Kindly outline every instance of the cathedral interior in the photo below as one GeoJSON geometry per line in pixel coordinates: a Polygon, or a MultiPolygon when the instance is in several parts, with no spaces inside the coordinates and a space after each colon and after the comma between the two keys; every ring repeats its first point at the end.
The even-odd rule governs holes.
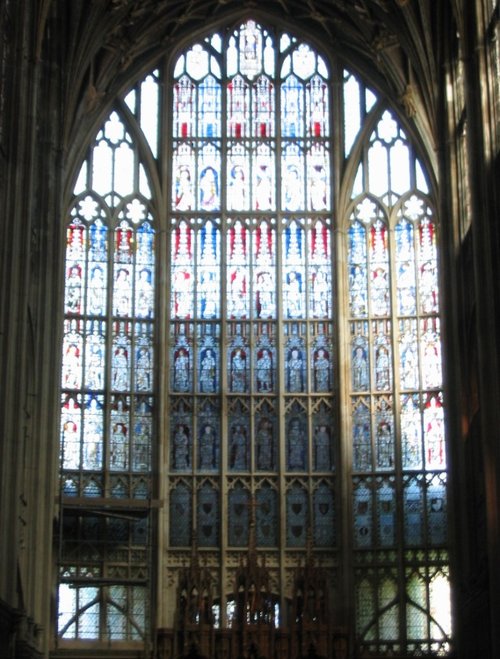
{"type": "Polygon", "coordinates": [[[0,0],[0,659],[340,659],[438,657],[496,659],[500,655],[500,5],[493,0],[0,0]]]}

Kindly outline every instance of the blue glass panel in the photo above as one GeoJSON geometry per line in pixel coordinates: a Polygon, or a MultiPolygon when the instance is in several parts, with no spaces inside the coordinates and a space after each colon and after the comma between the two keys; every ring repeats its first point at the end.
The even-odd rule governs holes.
{"type": "Polygon", "coordinates": [[[444,428],[444,411],[442,405],[442,394],[428,394],[424,400],[423,415],[424,442],[425,450],[425,464],[428,469],[439,468],[444,468],[446,463],[444,428]]]}
{"type": "Polygon", "coordinates": [[[174,392],[182,393],[192,391],[193,367],[192,326],[187,324],[176,324],[171,328],[171,333],[173,344],[170,355],[173,366],[171,370],[171,385],[174,392]]]}
{"type": "Polygon", "coordinates": [[[82,379],[83,375],[82,371],[83,343],[83,327],[81,321],[72,321],[66,320],[64,324],[63,354],[62,363],[62,387],[65,389],[80,389],[82,385],[82,379]]]}
{"type": "Polygon", "coordinates": [[[86,469],[102,470],[103,462],[104,414],[103,416],[104,401],[103,396],[96,396],[93,395],[85,397],[85,405],[83,417],[83,447],[82,467],[86,469]]]}
{"type": "Polygon", "coordinates": [[[308,523],[308,498],[307,493],[298,483],[290,486],[286,495],[287,529],[286,538],[288,547],[304,547],[306,542],[308,523]]]}
{"type": "Polygon", "coordinates": [[[135,292],[135,308],[134,306],[135,315],[140,318],[152,318],[154,311],[154,298],[153,275],[152,267],[141,267],[138,271],[135,292]]]}
{"type": "Polygon", "coordinates": [[[331,433],[332,433],[331,419],[328,415],[322,414],[318,414],[314,416],[313,438],[314,450],[314,471],[331,471],[333,468],[333,457],[332,459],[333,450],[331,433]]]}
{"type": "Polygon", "coordinates": [[[173,88],[174,94],[174,114],[173,119],[174,131],[175,137],[185,138],[193,135],[195,124],[195,86],[188,76],[184,75],[175,83],[173,88]]]}
{"type": "Polygon", "coordinates": [[[382,547],[389,547],[395,545],[396,519],[396,503],[394,487],[394,479],[377,479],[376,496],[377,534],[378,540],[378,544],[382,547]]]}
{"type": "Polygon", "coordinates": [[[308,233],[308,254],[309,266],[308,270],[309,288],[309,315],[314,318],[327,318],[331,315],[332,303],[331,267],[330,230],[328,226],[318,221],[315,225],[308,233]]]}
{"type": "Polygon", "coordinates": [[[305,236],[304,231],[299,224],[292,222],[285,230],[283,234],[284,266],[283,282],[284,310],[287,318],[301,318],[305,316],[305,291],[306,287],[305,282],[305,236]]]}
{"type": "Polygon", "coordinates": [[[366,230],[359,220],[351,223],[349,230],[349,289],[350,309],[352,317],[362,317],[366,316],[368,307],[367,300],[367,279],[366,260],[367,256],[366,241],[366,230]]]}
{"type": "Polygon", "coordinates": [[[424,536],[423,530],[424,516],[423,485],[421,477],[416,476],[414,477],[406,477],[404,480],[404,491],[403,495],[404,507],[404,528],[405,542],[411,546],[423,544],[424,536]]]}
{"type": "Polygon", "coordinates": [[[413,224],[406,219],[402,219],[395,227],[397,268],[396,272],[397,276],[397,297],[398,313],[401,315],[414,315],[416,312],[416,289],[415,266],[414,233],[413,224]]]}
{"type": "Polygon", "coordinates": [[[249,314],[249,292],[250,276],[249,267],[250,263],[249,256],[249,232],[242,222],[237,221],[229,229],[227,235],[228,266],[227,279],[228,283],[227,300],[227,313],[230,318],[247,318],[249,314]]]}
{"type": "Polygon", "coordinates": [[[129,323],[114,323],[113,333],[111,375],[111,386],[114,391],[128,391],[131,387],[131,349],[130,327],[129,323]]]}
{"type": "Polygon", "coordinates": [[[441,354],[440,323],[439,318],[423,318],[420,322],[421,367],[423,386],[426,389],[439,388],[442,384],[442,361],[441,354]]]}
{"type": "Polygon", "coordinates": [[[189,546],[191,542],[192,514],[191,491],[187,485],[181,483],[173,489],[170,495],[170,546],[189,546]]]}
{"type": "Polygon", "coordinates": [[[371,479],[363,481],[354,478],[353,504],[354,522],[354,543],[357,548],[372,547],[373,531],[372,512],[373,504],[372,500],[371,479]]]}
{"type": "MultiPolygon", "coordinates": [[[[316,138],[327,136],[329,132],[328,110],[329,106],[328,99],[328,87],[326,81],[320,76],[316,74],[312,76],[306,86],[306,116],[308,127],[308,134],[316,138]]],[[[295,58],[294,60],[294,69],[298,72],[295,58]]]]}
{"type": "Polygon", "coordinates": [[[335,535],[336,537],[334,498],[332,488],[322,482],[316,489],[313,496],[314,539],[315,546],[322,547],[332,547],[336,545],[335,535]]]}
{"type": "Polygon", "coordinates": [[[446,481],[446,474],[441,474],[437,475],[427,474],[427,490],[426,494],[427,504],[427,525],[429,541],[432,545],[442,545],[446,543],[447,537],[447,504],[446,481]]]}
{"type": "Polygon", "coordinates": [[[220,83],[211,75],[208,76],[202,80],[198,87],[198,136],[208,138],[221,136],[221,88],[220,83]]]}
{"type": "Polygon", "coordinates": [[[290,144],[284,144],[282,148],[281,165],[282,176],[281,197],[281,205],[284,210],[291,211],[305,210],[305,180],[304,182],[305,160],[303,146],[295,143],[290,144]]]}
{"type": "Polygon", "coordinates": [[[274,358],[274,349],[270,343],[264,339],[261,339],[255,351],[255,388],[257,392],[265,394],[274,391],[274,375],[275,371],[274,358]]]}
{"type": "Polygon", "coordinates": [[[436,231],[433,223],[428,217],[424,217],[420,223],[419,228],[419,241],[418,258],[419,268],[418,285],[420,301],[420,310],[422,314],[437,313],[439,305],[438,293],[436,231]]]}
{"type": "Polygon", "coordinates": [[[126,221],[122,221],[119,226],[115,231],[114,273],[113,290],[113,313],[118,316],[130,316],[132,312],[132,302],[133,254],[134,233],[126,221]]]}
{"type": "Polygon", "coordinates": [[[422,448],[422,422],[420,409],[419,394],[401,396],[401,411],[400,415],[402,446],[402,460],[403,468],[408,469],[421,469],[423,465],[422,448]]]}
{"type": "Polygon", "coordinates": [[[274,127],[275,123],[274,118],[274,105],[275,101],[274,86],[273,82],[263,75],[260,75],[252,87],[252,132],[253,136],[262,138],[274,136],[274,127]]]}
{"type": "Polygon", "coordinates": [[[97,262],[107,264],[108,244],[108,230],[105,224],[100,219],[96,219],[91,225],[88,230],[89,244],[88,250],[89,262],[97,262]]]}
{"type": "Polygon", "coordinates": [[[391,336],[391,328],[390,321],[374,321],[372,324],[372,362],[374,365],[374,386],[377,391],[389,391],[392,387],[392,359],[391,336]]]}
{"type": "Polygon", "coordinates": [[[102,390],[104,387],[105,352],[106,352],[105,340],[106,336],[106,321],[87,321],[86,326],[85,363],[85,388],[91,390],[102,390]]]}
{"type": "Polygon", "coordinates": [[[228,180],[227,189],[227,210],[248,210],[250,205],[249,172],[249,155],[248,150],[243,144],[235,143],[230,146],[228,150],[227,176],[228,180]]]}
{"type": "Polygon", "coordinates": [[[400,364],[399,368],[400,376],[401,388],[407,390],[418,389],[419,385],[419,354],[417,332],[417,325],[415,319],[406,319],[399,322],[399,342],[400,364]]]}
{"type": "Polygon", "coordinates": [[[153,434],[152,430],[153,418],[153,402],[151,397],[140,396],[135,398],[134,421],[133,427],[132,450],[132,469],[135,471],[149,471],[151,468],[151,460],[152,442],[153,434]]]}
{"type": "Polygon", "coordinates": [[[370,378],[370,371],[368,347],[368,340],[366,336],[362,335],[356,335],[352,340],[352,360],[351,364],[352,380],[352,391],[365,391],[369,390],[370,378]]]}
{"type": "Polygon", "coordinates": [[[173,188],[172,193],[172,209],[185,212],[194,209],[196,205],[194,186],[195,178],[194,153],[189,147],[183,145],[174,152],[173,160],[174,166],[174,175],[172,184],[173,188]]]}
{"type": "Polygon", "coordinates": [[[248,20],[241,28],[239,36],[239,70],[251,79],[260,73],[262,69],[263,60],[262,59],[263,39],[261,27],[252,20],[248,20]]]}
{"type": "Polygon", "coordinates": [[[199,385],[199,391],[203,393],[213,393],[218,390],[218,374],[219,370],[218,359],[218,347],[212,342],[208,341],[200,348],[199,355],[199,367],[198,371],[199,385]]]}
{"type": "Polygon", "coordinates": [[[220,460],[220,419],[216,406],[207,401],[202,401],[199,406],[198,415],[198,469],[204,471],[214,471],[219,468],[220,460]]]}
{"type": "Polygon", "coordinates": [[[375,429],[376,455],[376,469],[392,469],[394,465],[394,421],[392,407],[392,399],[389,397],[382,397],[376,400],[376,407],[374,427],[375,429]]]}
{"type": "Polygon", "coordinates": [[[278,542],[279,529],[278,518],[277,495],[276,491],[269,486],[265,485],[256,491],[256,538],[258,546],[267,547],[277,546],[278,542]]]}
{"type": "Polygon", "coordinates": [[[375,316],[384,316],[389,314],[390,310],[389,277],[389,260],[388,237],[388,229],[385,223],[378,219],[375,220],[370,229],[370,305],[371,313],[375,316]]]}
{"type": "Polygon", "coordinates": [[[287,341],[286,352],[285,376],[286,378],[286,391],[292,393],[306,391],[306,361],[304,343],[302,339],[294,336],[287,341]]]}
{"type": "Polygon", "coordinates": [[[276,302],[275,263],[275,230],[266,222],[261,222],[257,228],[252,233],[252,238],[254,266],[254,280],[253,287],[254,291],[253,306],[254,315],[258,318],[263,319],[274,318],[276,315],[276,302]]]}
{"type": "Polygon", "coordinates": [[[353,400],[353,468],[358,471],[365,471],[371,469],[372,459],[371,434],[370,423],[370,410],[368,398],[357,398],[353,400]]]}
{"type": "Polygon", "coordinates": [[[80,465],[80,458],[82,427],[82,418],[81,400],[80,396],[72,395],[65,395],[62,400],[61,417],[61,440],[60,444],[61,456],[61,462],[64,469],[77,469],[80,465]]]}
{"type": "Polygon", "coordinates": [[[172,469],[176,471],[191,471],[192,467],[192,413],[191,408],[182,400],[175,405],[172,415],[171,432],[171,438],[170,443],[172,448],[171,463],[172,469]]]}
{"type": "Polygon", "coordinates": [[[286,466],[288,471],[301,471],[306,470],[308,459],[308,437],[307,416],[305,411],[301,406],[294,404],[287,412],[285,421],[286,427],[286,466]]]}
{"type": "Polygon", "coordinates": [[[308,151],[306,158],[307,166],[307,208],[311,211],[326,211],[330,210],[330,180],[329,169],[330,156],[328,151],[322,145],[314,144],[308,151]]]}
{"type": "Polygon", "coordinates": [[[282,135],[286,137],[299,137],[304,135],[305,129],[304,100],[304,87],[303,83],[299,81],[297,77],[293,75],[289,75],[281,85],[281,127],[282,135]]]}
{"type": "Polygon", "coordinates": [[[137,323],[135,326],[135,358],[134,369],[135,391],[140,392],[147,392],[152,391],[153,385],[153,346],[152,325],[148,323],[137,323]]]}
{"type": "Polygon", "coordinates": [[[212,149],[207,149],[200,164],[200,170],[198,182],[198,192],[199,196],[198,203],[200,210],[213,211],[220,209],[220,153],[214,148],[212,149]]]}
{"type": "Polygon", "coordinates": [[[262,143],[257,145],[252,155],[253,174],[253,178],[252,199],[253,197],[252,210],[261,211],[275,210],[276,206],[275,161],[275,155],[274,151],[270,145],[262,143]]]}
{"type": "Polygon", "coordinates": [[[247,337],[241,334],[242,331],[246,333],[247,327],[237,324],[234,329],[237,334],[230,339],[230,344],[228,350],[228,384],[230,393],[245,393],[249,390],[250,372],[250,349],[247,337]]]}
{"type": "Polygon", "coordinates": [[[332,372],[331,345],[325,337],[321,336],[314,341],[311,358],[312,374],[312,388],[315,393],[327,393],[332,391],[332,372]]]}
{"type": "Polygon", "coordinates": [[[199,547],[216,546],[218,542],[219,530],[219,502],[218,493],[211,485],[205,484],[198,490],[197,519],[197,534],[199,547]]]}
{"type": "Polygon", "coordinates": [[[248,491],[242,487],[237,487],[229,491],[228,500],[229,505],[228,518],[228,541],[230,546],[245,546],[248,544],[249,518],[249,495],[248,491]]]}
{"type": "Polygon", "coordinates": [[[198,265],[197,270],[198,314],[201,318],[208,319],[215,318],[220,315],[220,274],[219,270],[220,256],[220,233],[215,223],[208,221],[200,230],[198,236],[198,265]]]}
{"type": "Polygon", "coordinates": [[[250,113],[248,112],[249,104],[249,85],[245,81],[242,76],[236,75],[227,86],[227,127],[229,135],[236,138],[248,137],[250,132],[249,127],[250,113]]]}
{"type": "Polygon", "coordinates": [[[259,411],[256,415],[255,430],[255,460],[258,471],[271,471],[276,469],[277,461],[277,449],[276,440],[277,436],[276,429],[276,417],[274,407],[266,403],[260,407],[259,411]]]}
{"type": "Polygon", "coordinates": [[[249,445],[249,433],[250,423],[248,411],[244,403],[238,401],[231,406],[228,428],[229,443],[228,448],[228,466],[231,471],[248,471],[250,462],[249,445]]]}
{"type": "MultiPolygon", "coordinates": [[[[83,293],[85,270],[85,263],[82,259],[81,263],[72,259],[69,263],[67,258],[65,293],[65,313],[70,314],[78,314],[82,313],[83,299],[83,293]]],[[[72,231],[72,227],[70,227],[69,232],[72,231]]]]}
{"type": "Polygon", "coordinates": [[[110,434],[109,455],[109,469],[113,471],[121,471],[128,470],[129,466],[130,423],[130,401],[128,396],[113,396],[111,400],[110,434]]]}

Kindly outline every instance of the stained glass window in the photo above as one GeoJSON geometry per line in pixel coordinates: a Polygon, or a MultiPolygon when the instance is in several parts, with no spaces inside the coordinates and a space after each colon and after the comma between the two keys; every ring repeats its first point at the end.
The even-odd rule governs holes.
{"type": "MultiPolygon", "coordinates": [[[[449,648],[449,583],[446,576],[441,577],[439,596],[444,600],[438,628],[434,625],[427,563],[437,556],[446,575],[446,467],[441,365],[441,346],[437,268],[437,225],[427,197],[428,189],[419,163],[403,130],[392,113],[385,109],[364,147],[364,154],[353,190],[348,239],[351,382],[353,490],[353,518],[355,533],[355,560],[366,565],[365,551],[369,550],[370,578],[363,569],[356,570],[358,632],[368,652],[401,651],[398,608],[393,605],[384,611],[380,593],[384,583],[376,576],[387,559],[387,549],[398,550],[405,561],[416,561],[422,571],[420,579],[421,611],[408,605],[407,642],[403,651],[413,653],[434,651],[445,655],[449,648]],[[402,535],[398,529],[397,496],[402,496],[402,535]]],[[[401,592],[408,588],[403,575],[394,573],[391,586],[401,592]]],[[[352,75],[347,75],[349,86],[354,86],[352,75]]],[[[355,90],[359,97],[362,88],[358,85],[355,90]]]]}
{"type": "Polygon", "coordinates": [[[355,643],[367,655],[448,653],[450,629],[446,531],[446,460],[438,289],[439,225],[424,168],[399,116],[353,71],[345,70],[336,56],[273,26],[250,20],[198,37],[166,66],[149,73],[119,99],[100,128],[81,167],[68,213],[61,388],[61,493],[65,520],[59,536],[60,555],[58,632],[60,639],[143,642],[149,633],[149,606],[157,577],[167,610],[173,612],[178,571],[190,560],[193,546],[205,559],[217,589],[218,626],[229,625],[235,567],[251,547],[264,558],[282,612],[291,596],[292,570],[312,550],[336,595],[348,592],[355,643]],[[163,503],[156,514],[151,503],[158,491],[163,503]],[[122,510],[134,511],[134,519],[122,524],[122,510]],[[155,551],[162,569],[157,576],[151,558],[155,551]]]}

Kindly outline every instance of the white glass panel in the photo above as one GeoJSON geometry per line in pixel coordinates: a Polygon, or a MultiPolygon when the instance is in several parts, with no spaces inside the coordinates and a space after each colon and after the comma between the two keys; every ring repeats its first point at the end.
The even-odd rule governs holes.
{"type": "Polygon", "coordinates": [[[152,198],[151,190],[149,185],[149,181],[144,168],[142,164],[139,167],[139,191],[145,198],[150,199],[152,198]]]}
{"type": "Polygon", "coordinates": [[[402,194],[410,189],[410,174],[409,151],[408,146],[400,140],[397,140],[395,144],[391,147],[390,152],[391,182],[391,189],[398,194],[402,194]]]}
{"type": "Polygon", "coordinates": [[[387,149],[378,141],[371,146],[368,156],[369,191],[374,194],[382,197],[388,190],[389,185],[388,176],[388,158],[387,149]]]}
{"type": "Polygon", "coordinates": [[[417,188],[421,191],[426,194],[429,192],[428,184],[427,183],[427,179],[424,173],[421,165],[419,160],[417,159],[415,163],[416,175],[416,182],[417,188]]]}
{"type": "Polygon", "coordinates": [[[116,193],[122,196],[133,193],[134,189],[134,168],[135,154],[128,144],[122,143],[116,151],[115,156],[114,189],[116,193]]]}
{"type": "Polygon", "coordinates": [[[74,195],[78,195],[82,193],[86,189],[87,169],[87,161],[85,161],[81,168],[73,191],[74,195]]]}
{"type": "Polygon", "coordinates": [[[157,157],[158,139],[158,84],[153,76],[148,76],[145,81],[141,86],[141,119],[140,124],[151,149],[153,156],[157,157]]]}
{"type": "Polygon", "coordinates": [[[112,167],[113,155],[111,147],[106,142],[100,142],[93,152],[92,188],[95,192],[103,196],[112,190],[112,167]]]}
{"type": "Polygon", "coordinates": [[[186,72],[195,80],[200,80],[208,74],[209,66],[209,56],[207,52],[200,44],[195,44],[191,50],[189,50],[186,56],[186,72]]]}
{"type": "Polygon", "coordinates": [[[361,123],[360,118],[360,95],[359,84],[354,76],[350,75],[344,85],[344,139],[345,155],[349,154],[355,138],[359,131],[361,123]]]}
{"type": "Polygon", "coordinates": [[[125,98],[125,102],[133,114],[135,114],[136,110],[136,105],[137,97],[136,90],[132,89],[129,93],[125,98]]]}

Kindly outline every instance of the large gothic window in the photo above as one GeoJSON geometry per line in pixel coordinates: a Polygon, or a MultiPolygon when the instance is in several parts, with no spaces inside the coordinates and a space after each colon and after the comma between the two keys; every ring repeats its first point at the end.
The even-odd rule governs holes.
{"type": "Polygon", "coordinates": [[[329,578],[332,624],[348,628],[358,648],[373,654],[448,654],[450,629],[448,562],[446,547],[446,467],[438,283],[438,228],[427,175],[398,116],[354,71],[291,33],[250,20],[203,36],[140,80],[116,103],[98,131],[80,171],[68,213],[61,411],[61,511],[57,632],[60,646],[83,641],[147,644],[154,627],[174,625],[177,576],[196,546],[213,578],[217,626],[230,625],[232,588],[238,564],[250,545],[265,559],[275,597],[275,625],[288,628],[294,570],[310,552],[329,578]],[[152,618],[155,592],[162,601],[163,620],[152,618]]]}

